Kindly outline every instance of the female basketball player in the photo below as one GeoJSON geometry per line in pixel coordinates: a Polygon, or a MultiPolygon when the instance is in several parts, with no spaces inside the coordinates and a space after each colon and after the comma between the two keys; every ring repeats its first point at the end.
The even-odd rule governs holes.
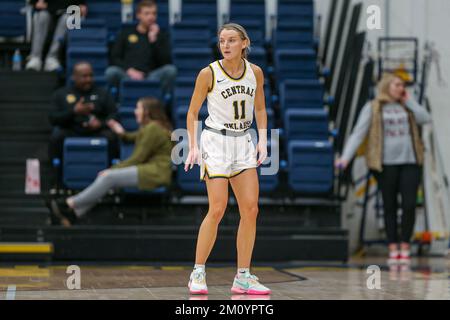
{"type": "Polygon", "coordinates": [[[196,162],[201,168],[200,178],[206,182],[209,204],[209,210],[200,227],[197,244],[194,270],[191,274],[188,286],[192,294],[207,294],[205,264],[215,242],[219,224],[227,207],[228,193],[228,183],[230,183],[238,203],[240,220],[237,236],[237,263],[238,269],[231,289],[232,293],[270,294],[270,290],[258,282],[258,278],[250,273],[250,266],[256,231],[256,220],[258,212],[259,187],[256,167],[264,161],[267,155],[267,119],[263,86],[264,77],[262,69],[246,60],[250,45],[250,40],[244,28],[237,24],[230,23],[222,26],[218,33],[219,47],[224,59],[213,62],[207,67],[201,70],[197,78],[187,117],[187,125],[189,136],[189,152],[185,166],[185,171],[193,167],[196,162]],[[207,98],[209,115],[205,123],[206,127],[201,133],[199,150],[196,137],[199,111],[206,97],[207,98]],[[254,109],[258,130],[259,140],[256,150],[248,130],[252,123],[254,109]]]}

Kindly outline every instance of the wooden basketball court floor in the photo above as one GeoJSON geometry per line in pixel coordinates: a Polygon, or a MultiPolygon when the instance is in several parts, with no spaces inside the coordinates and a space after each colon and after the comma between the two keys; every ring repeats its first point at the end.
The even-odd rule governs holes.
{"type": "Polygon", "coordinates": [[[252,272],[258,276],[263,284],[272,289],[272,294],[268,296],[232,295],[230,289],[235,271],[234,265],[207,265],[207,279],[209,292],[207,296],[190,295],[187,288],[188,277],[192,269],[192,265],[100,264],[80,264],[80,289],[67,289],[67,279],[72,275],[65,272],[69,264],[47,265],[31,265],[4,263],[0,264],[0,299],[14,300],[41,299],[47,300],[56,299],[118,299],[197,300],[256,300],[351,299],[386,299],[390,300],[403,299],[450,299],[450,260],[446,258],[414,258],[410,266],[394,268],[387,266],[385,258],[375,258],[351,259],[348,264],[310,263],[291,263],[283,265],[260,265],[252,267],[252,272]],[[367,285],[369,274],[366,267],[376,265],[380,267],[380,289],[369,289],[367,285]]]}

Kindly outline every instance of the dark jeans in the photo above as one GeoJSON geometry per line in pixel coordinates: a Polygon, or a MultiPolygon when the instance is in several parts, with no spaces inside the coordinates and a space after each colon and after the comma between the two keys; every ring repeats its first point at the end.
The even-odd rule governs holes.
{"type": "Polygon", "coordinates": [[[385,225],[388,243],[399,243],[397,218],[398,202],[398,193],[401,197],[401,207],[402,211],[401,222],[401,231],[400,242],[409,243],[414,229],[417,193],[421,178],[421,167],[414,164],[406,164],[402,165],[383,165],[382,172],[371,171],[377,180],[382,194],[385,225]]]}
{"type": "Polygon", "coordinates": [[[58,158],[62,159],[63,153],[63,149],[64,139],[70,137],[105,137],[108,141],[108,145],[109,161],[118,156],[118,143],[117,136],[109,129],[103,129],[97,132],[85,133],[82,134],[74,131],[74,130],[66,128],[55,127],[52,132],[50,139],[49,148],[49,158],[51,162],[53,158],[58,158]]]}

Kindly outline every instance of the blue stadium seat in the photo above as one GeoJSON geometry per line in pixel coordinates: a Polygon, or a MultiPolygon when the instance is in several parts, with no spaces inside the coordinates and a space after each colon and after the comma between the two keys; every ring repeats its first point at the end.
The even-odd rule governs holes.
{"type": "Polygon", "coordinates": [[[308,194],[327,194],[332,191],[333,181],[333,151],[332,144],[328,141],[303,141],[295,140],[288,143],[288,182],[291,189],[296,192],[308,194]]]}
{"type": "MultiPolygon", "coordinates": [[[[194,165],[192,169],[191,169],[186,172],[184,170],[184,163],[177,165],[177,171],[176,176],[177,184],[181,190],[187,193],[197,193],[206,194],[206,183],[200,180],[200,168],[198,165],[194,165]]],[[[180,142],[180,147],[182,147],[185,152],[182,152],[181,156],[185,162],[187,156],[188,150],[188,143],[185,141],[180,142]]]]}
{"type": "Polygon", "coordinates": [[[160,84],[160,82],[156,80],[142,80],[138,81],[132,80],[122,80],[120,90],[120,98],[119,100],[120,104],[120,108],[126,107],[129,108],[134,108],[138,100],[143,97],[154,97],[158,99],[162,100],[163,96],[160,84]]]}
{"type": "MultiPolygon", "coordinates": [[[[238,23],[243,25],[250,34],[249,28],[251,29],[249,21],[257,22],[259,25],[259,30],[261,30],[264,36],[265,24],[265,1],[259,0],[230,0],[230,21],[238,23]]],[[[252,42],[254,41],[252,35],[250,35],[252,42]]]]}
{"type": "Polygon", "coordinates": [[[295,26],[305,28],[313,29],[314,13],[314,7],[313,0],[278,0],[277,17],[277,23],[278,27],[287,25],[291,26],[295,26]]]}
{"type": "Polygon", "coordinates": [[[136,120],[134,112],[135,108],[125,107],[121,107],[123,108],[119,108],[118,113],[119,122],[121,123],[125,130],[129,132],[138,130],[139,126],[136,120]]]}
{"type": "Polygon", "coordinates": [[[66,138],[64,142],[63,153],[63,183],[67,188],[77,190],[85,188],[95,180],[99,171],[106,169],[108,166],[108,141],[104,138],[66,138]]]}
{"type": "Polygon", "coordinates": [[[292,108],[297,109],[323,109],[324,103],[324,91],[323,84],[318,80],[286,80],[280,84],[279,96],[280,102],[280,111],[283,118],[285,111],[292,108]]]}
{"type": "Polygon", "coordinates": [[[184,163],[177,166],[177,183],[181,190],[187,193],[199,193],[203,194],[206,193],[206,183],[200,180],[200,168],[198,165],[194,165],[194,167],[186,172],[184,170],[184,163]]]}
{"type": "Polygon", "coordinates": [[[196,78],[201,68],[208,66],[213,60],[212,53],[209,48],[176,48],[172,50],[173,54],[173,59],[174,63],[178,69],[178,77],[187,77],[196,78]]]}
{"type": "MultiPolygon", "coordinates": [[[[267,148],[268,152],[268,156],[261,166],[257,168],[257,172],[259,177],[259,187],[261,193],[270,193],[276,190],[279,184],[279,173],[274,174],[269,176],[266,171],[265,174],[261,174],[261,168],[269,168],[271,165],[268,158],[273,156],[275,151],[279,152],[279,148],[278,143],[272,144],[269,138],[267,148]]],[[[277,161],[279,164],[279,154],[278,157],[274,157],[271,161],[277,161]]],[[[278,164],[272,164],[273,167],[278,164]]]]}
{"type": "Polygon", "coordinates": [[[250,19],[242,19],[238,20],[234,19],[231,19],[230,22],[237,23],[243,26],[247,32],[251,40],[251,47],[264,47],[266,43],[265,38],[265,31],[264,24],[259,21],[260,20],[250,19]]]}
{"type": "Polygon", "coordinates": [[[265,80],[264,91],[266,103],[266,108],[273,108],[273,97],[271,91],[270,85],[270,81],[266,78],[265,80]]]}
{"type": "Polygon", "coordinates": [[[301,27],[294,25],[279,25],[275,31],[273,37],[273,47],[279,49],[312,49],[314,44],[313,33],[313,29],[308,27],[301,27]]]}
{"type": "Polygon", "coordinates": [[[81,29],[87,28],[92,29],[101,30],[107,27],[105,19],[101,18],[91,18],[88,16],[87,18],[82,20],[81,23],[81,29]]]}
{"type": "Polygon", "coordinates": [[[83,48],[88,47],[103,47],[103,48],[107,46],[108,38],[108,33],[106,28],[96,28],[84,27],[80,29],[69,30],[67,35],[68,39],[68,48],[81,47],[83,48]]]}
{"type": "Polygon", "coordinates": [[[191,100],[192,94],[194,90],[196,78],[194,77],[177,77],[175,85],[174,96],[174,101],[173,106],[175,110],[178,106],[187,106],[189,105],[191,100]]]}
{"type": "Polygon", "coordinates": [[[275,72],[276,80],[278,84],[282,83],[285,79],[317,79],[318,75],[316,56],[315,52],[311,49],[281,49],[275,51],[275,72]]]}
{"type": "Polygon", "coordinates": [[[169,28],[169,5],[168,0],[159,0],[157,1],[158,7],[158,13],[157,22],[161,29],[164,30],[168,30],[169,28]]]}
{"type": "Polygon", "coordinates": [[[106,47],[88,47],[84,48],[80,47],[75,47],[67,49],[67,66],[66,70],[68,81],[72,73],[73,66],[78,62],[83,61],[87,61],[92,65],[95,77],[100,79],[104,77],[104,72],[108,65],[108,51],[106,47]]]}
{"type": "MultiPolygon", "coordinates": [[[[174,127],[178,129],[179,128],[186,128],[186,118],[188,110],[188,106],[184,106],[178,106],[174,111],[173,115],[173,119],[174,127]]],[[[204,122],[208,115],[208,113],[206,105],[202,106],[199,112],[199,116],[198,118],[200,122],[201,120],[203,125],[202,128],[204,126],[204,122]]],[[[198,127],[200,134],[201,127],[198,127]]]]}
{"type": "Polygon", "coordinates": [[[199,48],[207,46],[211,40],[211,33],[209,29],[209,25],[207,19],[202,21],[181,22],[174,24],[171,28],[171,38],[172,48],[199,48]]]}
{"type": "Polygon", "coordinates": [[[286,132],[286,140],[328,140],[328,112],[324,109],[290,109],[285,111],[284,125],[286,132]]]}
{"type": "MultiPolygon", "coordinates": [[[[168,188],[164,186],[160,186],[152,190],[140,190],[137,188],[123,188],[123,190],[122,191],[128,194],[132,194],[153,195],[160,195],[165,194],[168,192],[168,188]]],[[[127,144],[124,143],[120,144],[120,159],[121,161],[125,160],[130,157],[132,153],[134,148],[134,144],[127,144]]]]}
{"type": "Polygon", "coordinates": [[[188,22],[193,22],[206,19],[208,21],[209,29],[215,35],[217,28],[217,0],[183,0],[182,3],[181,21],[188,22]]]}
{"type": "Polygon", "coordinates": [[[8,1],[0,1],[0,37],[12,38],[26,35],[26,18],[25,14],[21,14],[21,9],[25,7],[25,2],[16,0],[17,1],[6,0],[8,1]]]}
{"type": "Polygon", "coordinates": [[[268,65],[266,50],[262,47],[255,47],[251,46],[251,48],[248,59],[251,63],[258,65],[262,69],[265,74],[267,73],[268,65]]]}
{"type": "MultiPolygon", "coordinates": [[[[268,130],[273,129],[275,129],[275,119],[274,110],[270,107],[266,106],[267,120],[267,124],[268,130]]],[[[256,118],[254,115],[253,119],[252,128],[256,130],[257,128],[256,118]]]]}
{"type": "Polygon", "coordinates": [[[121,16],[122,5],[120,1],[112,0],[99,0],[95,1],[90,1],[88,4],[88,12],[89,18],[99,19],[103,19],[106,23],[106,27],[108,28],[108,39],[111,40],[115,39],[116,36],[122,25],[122,14],[121,16]]]}
{"type": "Polygon", "coordinates": [[[120,146],[120,160],[123,161],[130,157],[134,149],[134,144],[130,143],[121,143],[120,146]]]}

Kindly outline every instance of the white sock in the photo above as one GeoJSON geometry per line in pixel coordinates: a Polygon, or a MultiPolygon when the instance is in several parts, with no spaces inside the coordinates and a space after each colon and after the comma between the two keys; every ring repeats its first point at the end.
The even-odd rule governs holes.
{"type": "Polygon", "coordinates": [[[411,256],[410,255],[410,250],[402,250],[400,251],[402,256],[407,257],[411,256]]]}
{"type": "Polygon", "coordinates": [[[399,253],[400,252],[396,250],[394,251],[390,251],[389,253],[389,257],[393,259],[397,258],[397,257],[399,253]]]}
{"type": "Polygon", "coordinates": [[[194,271],[198,271],[201,272],[199,271],[205,272],[205,265],[201,264],[195,264],[194,267],[194,271]]]}
{"type": "Polygon", "coordinates": [[[238,268],[237,270],[237,274],[238,276],[246,274],[246,273],[250,273],[250,272],[249,268],[238,268]]]}

